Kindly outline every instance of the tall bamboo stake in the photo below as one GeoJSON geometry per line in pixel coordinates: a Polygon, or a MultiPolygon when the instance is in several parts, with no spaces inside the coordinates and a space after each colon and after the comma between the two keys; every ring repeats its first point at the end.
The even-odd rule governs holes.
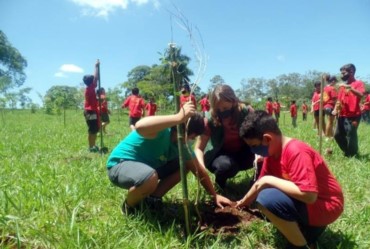
{"type": "MultiPolygon", "coordinates": [[[[181,124],[177,124],[177,139],[179,154],[180,173],[181,179],[183,199],[183,204],[185,220],[186,235],[190,235],[190,227],[189,206],[188,193],[186,173],[185,165],[184,160],[184,131],[181,124]]],[[[180,101],[179,97],[180,85],[182,81],[182,76],[178,73],[177,69],[176,46],[172,42],[169,46],[171,69],[172,78],[174,89],[174,94],[175,106],[177,113],[180,109],[180,101]]]]}
{"type": "Polygon", "coordinates": [[[325,127],[322,127],[323,121],[323,89],[324,85],[326,82],[326,76],[324,73],[321,78],[320,90],[320,94],[319,111],[319,125],[318,129],[319,135],[319,153],[322,154],[322,132],[325,127]]]}

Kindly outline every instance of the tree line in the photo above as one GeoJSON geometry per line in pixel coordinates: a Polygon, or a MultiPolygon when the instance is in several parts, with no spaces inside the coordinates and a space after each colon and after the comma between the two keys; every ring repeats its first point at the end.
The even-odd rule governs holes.
{"type": "MultiPolygon", "coordinates": [[[[198,86],[194,86],[191,82],[190,78],[194,73],[188,66],[190,58],[181,52],[181,47],[175,47],[175,54],[170,54],[170,48],[166,48],[163,53],[159,53],[158,63],[150,66],[146,65],[138,65],[128,72],[127,76],[127,80],[112,88],[105,89],[111,109],[120,109],[122,101],[130,94],[132,88],[137,87],[140,89],[140,93],[144,99],[154,98],[162,110],[169,110],[174,107],[173,100],[174,96],[177,94],[174,90],[171,74],[172,72],[171,68],[176,67],[177,73],[182,76],[183,84],[189,84],[192,88],[197,99],[200,99],[202,95],[209,93],[217,84],[228,84],[219,73],[209,80],[205,92],[198,86]]],[[[299,105],[303,100],[310,101],[314,88],[314,82],[320,80],[324,73],[329,74],[332,72],[324,72],[313,70],[303,74],[295,73],[283,74],[271,79],[259,78],[242,78],[239,89],[234,89],[241,101],[248,103],[257,108],[263,108],[267,97],[271,97],[280,101],[283,105],[288,106],[291,100],[296,100],[299,105]]],[[[14,109],[19,105],[23,108],[29,108],[34,109],[36,106],[27,95],[31,90],[31,88],[21,88],[26,78],[24,71],[27,66],[27,62],[15,47],[9,43],[4,33],[0,29],[0,109],[9,108],[14,109]]],[[[40,96],[44,102],[42,108],[47,114],[59,113],[63,110],[68,109],[82,109],[84,98],[84,87],[81,82],[79,87],[75,87],[59,85],[51,86],[44,96],[40,96]]],[[[365,82],[367,90],[370,90],[369,82],[365,82]]]]}

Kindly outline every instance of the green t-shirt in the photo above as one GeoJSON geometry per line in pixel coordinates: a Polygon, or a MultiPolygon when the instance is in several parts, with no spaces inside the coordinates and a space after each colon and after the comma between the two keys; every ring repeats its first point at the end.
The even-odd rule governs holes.
{"type": "MultiPolygon", "coordinates": [[[[107,168],[114,166],[119,163],[121,159],[136,161],[144,163],[150,166],[155,169],[166,164],[167,162],[178,158],[179,154],[178,149],[177,142],[171,142],[171,133],[170,128],[164,130],[159,132],[155,138],[151,139],[145,138],[140,135],[136,130],[133,131],[118,144],[113,150],[108,159],[107,164],[107,168]]],[[[189,153],[185,153],[186,156],[189,153]]],[[[185,158],[189,158],[188,156],[185,158]]]]}

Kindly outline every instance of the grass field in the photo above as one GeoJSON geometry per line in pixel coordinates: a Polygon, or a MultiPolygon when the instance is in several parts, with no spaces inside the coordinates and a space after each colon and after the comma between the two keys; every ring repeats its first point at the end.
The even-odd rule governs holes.
{"type": "MultiPolygon", "coordinates": [[[[40,112],[34,114],[25,111],[3,111],[0,115],[0,248],[167,248],[283,248],[284,241],[277,231],[269,223],[259,220],[244,228],[235,236],[215,235],[205,232],[196,232],[188,237],[184,236],[184,225],[181,219],[172,219],[162,213],[156,214],[146,213],[136,216],[125,217],[121,215],[120,206],[127,191],[114,187],[107,178],[105,164],[108,155],[91,154],[87,150],[86,126],[81,111],[67,111],[65,126],[63,116],[46,115],[40,112]]],[[[341,184],[345,195],[345,210],[340,219],[330,225],[319,241],[320,248],[370,248],[370,126],[362,123],[359,128],[360,157],[348,159],[343,156],[334,142],[323,142],[323,150],[330,146],[334,150],[332,155],[326,157],[330,167],[341,184]]],[[[319,149],[319,140],[312,126],[312,115],[304,124],[299,117],[297,129],[291,128],[289,114],[283,114],[281,120],[281,128],[286,135],[301,139],[319,149]]],[[[104,143],[110,150],[129,132],[127,116],[112,115],[108,130],[111,135],[104,137],[104,143]]],[[[177,186],[165,196],[164,201],[170,203],[181,203],[181,187],[177,186]]],[[[194,201],[197,189],[197,183],[194,177],[188,174],[189,198],[194,201]]],[[[237,186],[248,180],[253,172],[237,174],[232,185],[237,186]]],[[[201,199],[205,200],[209,198],[202,189],[201,199]]]]}

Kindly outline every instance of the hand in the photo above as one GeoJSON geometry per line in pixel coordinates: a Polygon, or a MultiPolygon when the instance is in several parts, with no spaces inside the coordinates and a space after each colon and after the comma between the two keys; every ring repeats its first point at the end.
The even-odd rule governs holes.
{"type": "Polygon", "coordinates": [[[345,89],[351,88],[351,85],[344,83],[342,83],[337,86],[342,87],[347,88],[345,89]]]}
{"type": "Polygon", "coordinates": [[[221,195],[216,194],[215,199],[216,200],[214,200],[217,206],[223,209],[225,205],[226,206],[235,206],[235,202],[230,201],[229,199],[221,195]]]}
{"type": "Polygon", "coordinates": [[[97,68],[100,64],[100,62],[98,58],[95,65],[97,68]]]}
{"type": "Polygon", "coordinates": [[[192,102],[186,102],[182,107],[179,112],[179,115],[182,115],[182,120],[184,121],[188,119],[190,117],[194,115],[196,110],[195,111],[195,107],[192,102]]]}

